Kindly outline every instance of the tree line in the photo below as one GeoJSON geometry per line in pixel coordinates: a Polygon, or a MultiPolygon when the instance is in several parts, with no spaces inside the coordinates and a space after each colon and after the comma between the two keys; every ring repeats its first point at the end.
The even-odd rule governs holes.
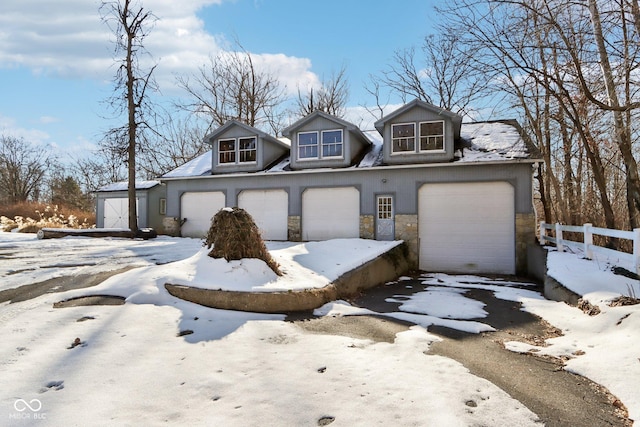
{"type": "MultiPolygon", "coordinates": [[[[373,71],[365,88],[376,104],[364,106],[378,119],[391,99],[399,97],[404,102],[416,97],[464,116],[466,120],[517,118],[531,142],[541,151],[542,159],[536,170],[536,203],[540,220],[573,224],[588,222],[611,228],[638,228],[640,219],[640,174],[637,163],[638,113],[638,56],[640,52],[640,8],[637,0],[583,0],[569,3],[565,0],[453,0],[436,10],[440,22],[434,34],[426,34],[421,43],[398,49],[383,69],[373,71]]],[[[317,109],[343,117],[349,97],[346,66],[342,66],[315,89],[299,88],[296,99],[288,98],[279,77],[257,65],[255,57],[237,41],[212,58],[192,75],[176,77],[176,83],[187,95],[169,111],[153,104],[151,95],[157,88],[153,76],[156,65],[142,68],[145,36],[152,30],[155,16],[133,0],[122,0],[102,3],[103,19],[119,37],[115,52],[115,60],[120,66],[114,82],[114,95],[109,104],[115,117],[128,117],[123,126],[106,133],[93,157],[76,160],[68,173],[85,191],[132,177],[155,178],[197,156],[207,149],[202,142],[204,135],[232,118],[277,135],[288,123],[317,109]]],[[[18,182],[5,161],[0,158],[1,197],[41,197],[40,189],[34,184],[47,175],[46,168],[24,166],[30,179],[13,188],[3,182],[18,182]]],[[[34,155],[36,163],[50,160],[34,155]]]]}

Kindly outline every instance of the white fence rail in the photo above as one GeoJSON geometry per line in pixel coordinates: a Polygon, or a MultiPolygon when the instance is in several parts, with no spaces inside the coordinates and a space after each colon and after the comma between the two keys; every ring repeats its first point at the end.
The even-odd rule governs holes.
{"type": "Polygon", "coordinates": [[[614,258],[622,260],[630,264],[636,274],[640,274],[640,228],[629,231],[617,230],[595,227],[590,224],[585,224],[582,226],[574,226],[557,224],[548,224],[541,221],[539,230],[540,236],[540,243],[543,245],[548,242],[556,245],[557,250],[561,252],[565,250],[565,246],[577,248],[583,251],[585,258],[589,259],[593,259],[594,253],[598,253],[610,258],[614,258]],[[630,240],[633,242],[633,253],[621,252],[593,244],[593,235],[598,235],[630,240]],[[563,232],[583,233],[583,241],[579,242],[563,239],[563,232]],[[555,237],[547,235],[547,230],[555,230],[555,237]]]}

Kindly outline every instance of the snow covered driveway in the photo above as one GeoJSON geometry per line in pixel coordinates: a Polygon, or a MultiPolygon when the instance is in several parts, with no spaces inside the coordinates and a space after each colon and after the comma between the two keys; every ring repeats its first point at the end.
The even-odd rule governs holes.
{"type": "MultiPolygon", "coordinates": [[[[441,339],[425,330],[430,324],[475,333],[494,329],[484,318],[485,307],[461,289],[475,288],[494,293],[496,297],[519,302],[524,308],[548,320],[565,334],[540,345],[507,343],[515,351],[532,351],[570,358],[567,367],[603,383],[623,401],[633,418],[640,410],[635,378],[639,376],[637,348],[640,312],[636,307],[603,308],[603,315],[590,317],[575,308],[545,300],[533,290],[474,276],[432,275],[421,279],[423,287],[409,296],[391,292],[387,298],[396,308],[384,315],[418,325],[396,334],[394,342],[379,342],[365,338],[312,333],[280,316],[209,309],[171,297],[162,285],[171,278],[203,280],[220,268],[212,268],[201,255],[201,241],[194,239],[162,238],[151,240],[68,238],[41,242],[32,237],[0,232],[0,287],[7,288],[95,270],[115,270],[130,264],[141,266],[87,289],[45,295],[15,304],[0,303],[0,419],[2,425],[146,424],[231,425],[459,425],[539,425],[538,416],[494,384],[476,376],[456,361],[428,352],[441,339]],[[54,302],[91,292],[124,296],[128,303],[122,306],[101,306],[52,309],[54,302]]],[[[356,240],[308,244],[277,244],[270,247],[300,282],[321,283],[380,251],[373,242],[356,240]]],[[[319,316],[376,313],[338,300],[316,311],[319,316]]],[[[582,283],[587,276],[596,277],[582,261],[576,261],[582,283]]],[[[230,270],[248,270],[242,262],[230,270]]],[[[573,264],[565,261],[562,268],[571,269],[573,264]]]]}
{"type": "Polygon", "coordinates": [[[138,253],[141,268],[110,278],[110,285],[132,296],[145,287],[145,298],[134,298],[122,306],[100,306],[53,309],[51,304],[76,293],[48,294],[23,302],[0,304],[0,418],[2,425],[146,424],[215,425],[281,425],[285,426],[346,425],[538,425],[536,415],[490,382],[470,374],[462,365],[448,358],[424,354],[436,337],[419,325],[398,334],[393,343],[331,335],[309,333],[279,315],[266,315],[209,309],[173,298],[146,282],[161,283],[169,265],[153,265],[169,256],[200,250],[199,242],[181,238],[161,257],[157,254],[174,241],[104,242],[100,239],[59,239],[42,246],[0,233],[2,279],[12,278],[14,287],[51,275],[79,267],[52,267],[49,272],[27,258],[56,259],[52,264],[122,265],[123,254],[133,260],[138,253]]]}

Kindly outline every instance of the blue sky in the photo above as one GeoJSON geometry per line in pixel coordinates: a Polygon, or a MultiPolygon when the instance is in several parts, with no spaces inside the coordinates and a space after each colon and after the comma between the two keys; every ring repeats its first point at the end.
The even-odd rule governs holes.
{"type": "MultiPolygon", "coordinates": [[[[297,1],[293,0],[143,0],[143,6],[160,18],[147,40],[147,48],[158,64],[155,74],[165,99],[184,95],[175,85],[175,76],[193,74],[229,41],[236,39],[264,65],[277,72],[290,90],[316,84],[345,65],[350,89],[349,106],[371,105],[373,101],[362,88],[372,74],[377,74],[389,63],[395,50],[419,45],[424,36],[432,32],[437,19],[433,7],[437,0],[350,0],[297,1]]],[[[35,143],[52,145],[62,157],[69,155],[79,158],[94,149],[102,134],[109,126],[105,102],[113,87],[111,82],[114,72],[110,31],[100,20],[98,0],[6,0],[0,3],[0,134],[16,136],[35,143]]]]}

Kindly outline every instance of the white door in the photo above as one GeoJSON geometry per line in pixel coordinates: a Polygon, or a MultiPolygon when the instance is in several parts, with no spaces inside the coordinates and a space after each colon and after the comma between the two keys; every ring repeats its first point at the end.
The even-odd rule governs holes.
{"type": "Polygon", "coordinates": [[[224,193],[219,192],[187,192],[182,195],[181,200],[181,219],[186,220],[181,228],[181,235],[184,237],[191,237],[200,238],[205,236],[210,227],[212,218],[220,209],[224,208],[226,199],[224,193]]]}
{"type": "Polygon", "coordinates": [[[238,196],[238,207],[244,209],[252,216],[254,221],[260,230],[264,240],[276,240],[285,241],[288,237],[288,193],[284,190],[243,190],[238,196]]]}
{"type": "MultiPolygon", "coordinates": [[[[128,211],[128,198],[108,198],[104,200],[104,214],[103,218],[104,220],[103,224],[104,228],[108,228],[129,229],[128,211]]],[[[139,212],[138,207],[138,199],[136,199],[136,212],[139,212]]]]}
{"type": "Polygon", "coordinates": [[[302,217],[301,224],[303,240],[325,240],[337,238],[359,238],[360,206],[360,193],[355,187],[339,187],[337,188],[315,188],[304,190],[302,197],[302,217]]]}
{"type": "Polygon", "coordinates": [[[390,195],[378,195],[376,198],[376,240],[394,240],[395,236],[395,229],[394,198],[390,195]]]}
{"type": "Polygon", "coordinates": [[[515,274],[515,204],[513,186],[506,182],[489,182],[487,183],[463,183],[425,184],[419,190],[419,268],[423,270],[462,273],[484,273],[515,274]]]}

